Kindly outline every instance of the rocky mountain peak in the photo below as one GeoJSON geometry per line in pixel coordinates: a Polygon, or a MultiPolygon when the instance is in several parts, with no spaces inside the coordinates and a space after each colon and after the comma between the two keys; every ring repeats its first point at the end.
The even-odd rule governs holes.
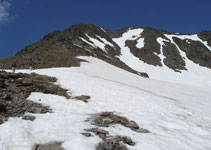
{"type": "Polygon", "coordinates": [[[82,60],[77,57],[80,56],[89,56],[96,57],[111,64],[136,74],[147,77],[147,73],[142,73],[134,67],[130,62],[137,59],[138,63],[143,63],[147,65],[151,65],[157,67],[166,67],[176,72],[188,70],[186,63],[189,61],[204,67],[211,68],[211,31],[203,31],[193,35],[172,33],[162,30],[158,30],[151,28],[146,28],[128,27],[118,30],[109,30],[90,24],[82,23],[70,27],[63,31],[57,31],[50,33],[43,37],[39,42],[29,45],[21,50],[13,57],[1,60],[1,68],[9,68],[12,61],[17,61],[19,68],[27,68],[29,60],[32,59],[36,62],[36,68],[61,67],[79,66],[82,60]]]}

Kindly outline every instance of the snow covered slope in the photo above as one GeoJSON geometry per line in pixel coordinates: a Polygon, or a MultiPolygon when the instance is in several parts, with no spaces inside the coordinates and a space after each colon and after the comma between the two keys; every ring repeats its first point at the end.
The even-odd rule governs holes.
{"type": "MultiPolygon", "coordinates": [[[[173,82],[162,81],[160,80],[140,78],[139,76],[113,66],[99,59],[92,57],[80,57],[90,62],[83,62],[80,67],[70,68],[54,68],[50,69],[34,70],[37,73],[58,77],[58,84],[67,89],[75,96],[84,94],[92,96],[88,104],[78,101],[72,99],[68,100],[63,97],[48,94],[38,93],[32,93],[28,99],[38,102],[51,107],[55,113],[39,114],[34,115],[37,117],[33,122],[24,120],[20,118],[11,118],[6,122],[0,126],[0,144],[9,147],[20,145],[26,150],[30,150],[35,143],[42,144],[53,141],[58,141],[63,142],[62,146],[67,150],[94,150],[101,139],[95,136],[91,137],[86,137],[80,134],[85,129],[95,127],[88,122],[85,122],[91,115],[105,111],[114,112],[137,122],[139,126],[148,129],[152,133],[145,134],[135,132],[119,125],[115,125],[106,129],[112,135],[123,135],[131,137],[136,143],[136,145],[127,147],[131,150],[195,150],[207,150],[211,149],[211,145],[210,141],[211,137],[211,103],[210,99],[211,95],[211,85],[201,80],[201,85],[205,88],[199,88],[197,82],[192,82],[194,86],[184,83],[181,85],[177,78],[172,78],[173,82]]],[[[161,75],[158,73],[153,76],[158,79],[161,75]]],[[[27,70],[20,70],[20,72],[31,73],[27,70]]]]}

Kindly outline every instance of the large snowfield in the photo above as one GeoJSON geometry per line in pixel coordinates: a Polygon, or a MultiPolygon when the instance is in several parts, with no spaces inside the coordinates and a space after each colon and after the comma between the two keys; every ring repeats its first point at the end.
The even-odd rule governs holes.
{"type": "MultiPolygon", "coordinates": [[[[6,149],[31,150],[34,144],[44,144],[55,141],[63,142],[62,147],[67,150],[94,150],[97,145],[101,140],[98,136],[86,137],[80,134],[86,129],[96,127],[85,121],[93,115],[99,113],[107,111],[114,112],[119,115],[127,117],[128,119],[136,121],[139,126],[148,130],[152,133],[138,133],[120,125],[115,125],[111,127],[102,129],[108,130],[111,135],[118,135],[129,136],[137,144],[134,146],[126,146],[131,150],[211,150],[211,88],[209,72],[206,78],[202,78],[207,75],[202,71],[208,71],[204,69],[198,70],[203,76],[197,75],[191,72],[187,73],[182,72],[180,76],[172,76],[171,71],[161,74],[157,71],[157,77],[153,70],[149,73],[150,79],[144,78],[115,67],[96,58],[88,57],[80,57],[90,62],[83,62],[80,67],[43,69],[32,71],[37,73],[57,77],[58,79],[57,83],[64,88],[68,89],[72,96],[87,95],[91,96],[90,102],[86,103],[72,99],[67,99],[63,97],[49,94],[37,93],[32,93],[28,99],[51,107],[54,113],[40,114],[31,114],[37,117],[33,122],[16,118],[11,118],[6,122],[0,126],[0,149],[6,149]],[[183,78],[187,74],[187,78],[183,78]]],[[[30,70],[18,70],[18,72],[30,73],[30,70]]],[[[127,57],[123,57],[124,60],[127,61],[127,57]]],[[[166,72],[164,68],[161,72],[166,72]]]]}

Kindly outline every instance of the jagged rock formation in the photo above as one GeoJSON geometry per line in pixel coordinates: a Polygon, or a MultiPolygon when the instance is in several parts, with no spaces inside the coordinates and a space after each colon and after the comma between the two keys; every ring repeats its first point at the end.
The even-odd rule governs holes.
{"type": "Polygon", "coordinates": [[[79,24],[70,27],[63,31],[56,31],[47,35],[37,43],[29,45],[20,51],[13,57],[1,60],[0,63],[0,68],[9,68],[11,63],[15,60],[18,64],[19,68],[28,68],[29,61],[31,58],[36,62],[35,68],[64,67],[79,66],[81,61],[85,61],[76,57],[81,56],[89,56],[96,57],[111,64],[136,74],[146,77],[148,77],[147,73],[139,72],[128,65],[122,58],[124,48],[129,48],[130,53],[144,63],[156,66],[165,66],[179,73],[182,70],[187,70],[185,60],[181,53],[184,52],[189,60],[204,67],[211,68],[211,31],[204,31],[200,32],[195,35],[176,34],[161,30],[156,30],[152,28],[143,28],[129,27],[114,31],[102,28],[89,24],[79,24]],[[122,43],[115,40],[130,32],[132,32],[131,36],[124,39],[122,47],[121,46],[122,43]]]}

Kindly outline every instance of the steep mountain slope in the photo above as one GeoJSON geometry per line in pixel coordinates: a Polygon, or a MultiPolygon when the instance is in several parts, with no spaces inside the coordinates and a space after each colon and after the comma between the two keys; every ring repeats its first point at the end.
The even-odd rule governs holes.
{"type": "Polygon", "coordinates": [[[88,24],[77,24],[63,31],[56,31],[45,36],[43,39],[36,43],[28,46],[19,52],[13,57],[5,59],[0,61],[0,68],[9,68],[12,61],[17,61],[19,68],[28,68],[28,64],[30,59],[34,60],[36,64],[35,68],[63,67],[74,66],[79,66],[79,64],[82,60],[77,58],[77,56],[89,56],[96,57],[118,67],[145,77],[153,77],[155,72],[164,69],[166,69],[173,74],[177,76],[181,73],[186,73],[193,69],[197,70],[200,66],[211,69],[211,31],[203,31],[193,35],[189,35],[174,33],[170,33],[166,31],[149,28],[142,28],[130,27],[115,31],[113,31],[88,24]],[[150,70],[154,70],[152,74],[150,70]],[[193,64],[190,67],[189,63],[193,64]],[[155,68],[149,70],[150,68],[155,68]]]}
{"type": "MultiPolygon", "coordinates": [[[[55,76],[58,80],[57,84],[68,90],[74,96],[85,94],[91,97],[87,103],[73,99],[66,99],[65,97],[48,94],[38,93],[32,93],[28,99],[45,106],[49,106],[54,113],[40,114],[27,114],[36,117],[35,121],[24,120],[21,118],[9,118],[9,120],[0,126],[0,147],[7,148],[30,150],[36,144],[45,144],[58,141],[65,150],[100,150],[96,148],[103,139],[91,132],[92,136],[88,137],[81,134],[89,129],[96,128],[92,121],[99,113],[106,112],[113,112],[118,115],[123,116],[137,123],[141,128],[148,129],[150,133],[137,132],[120,124],[113,124],[107,127],[98,127],[101,132],[108,132],[108,136],[128,136],[134,141],[135,145],[126,144],[127,149],[132,150],[177,150],[181,149],[190,150],[207,150],[211,149],[211,145],[210,141],[211,135],[211,112],[210,110],[211,104],[210,100],[211,94],[210,90],[211,86],[204,88],[199,88],[197,83],[193,86],[183,84],[173,83],[151,79],[145,79],[109,64],[97,58],[91,57],[81,57],[79,58],[87,61],[81,63],[80,67],[43,69],[35,70],[36,73],[51,76],[55,76]]],[[[30,70],[19,70],[19,72],[30,73],[30,70]]],[[[109,118],[105,118],[105,122],[109,122],[109,118]]]]}

